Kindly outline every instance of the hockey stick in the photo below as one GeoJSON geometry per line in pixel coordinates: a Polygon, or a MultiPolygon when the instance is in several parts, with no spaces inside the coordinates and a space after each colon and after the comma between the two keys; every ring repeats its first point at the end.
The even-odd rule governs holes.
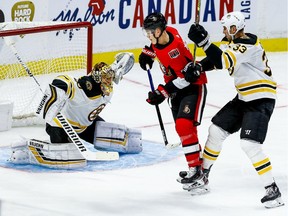
{"type": "MultiPolygon", "coordinates": [[[[196,7],[195,20],[195,24],[199,24],[200,20],[200,14],[201,4],[201,0],[196,0],[196,7]]],[[[193,56],[194,60],[193,63],[195,67],[196,64],[196,54],[197,46],[195,42],[194,44],[194,49],[193,56]]]]}
{"type": "MultiPolygon", "coordinates": [[[[167,149],[171,149],[179,146],[181,144],[179,143],[168,143],[168,142],[164,126],[162,118],[159,107],[158,105],[155,105],[156,111],[158,118],[161,131],[164,142],[165,145],[167,149]]],[[[151,91],[153,91],[155,90],[152,77],[149,66],[147,63],[146,68],[149,80],[151,91]]]]}
{"type": "Polygon", "coordinates": [[[117,152],[97,151],[97,152],[90,151],[88,148],[87,149],[83,143],[82,143],[80,138],[71,125],[64,116],[60,113],[58,113],[57,116],[56,116],[60,123],[63,128],[69,137],[70,139],[76,146],[85,159],[89,161],[112,160],[118,160],[119,158],[119,153],[117,152]]]}
{"type": "MultiPolygon", "coordinates": [[[[60,113],[59,112],[56,116],[60,123],[63,128],[73,143],[77,148],[84,158],[89,161],[108,160],[118,160],[119,158],[119,153],[117,152],[109,152],[101,151],[95,152],[91,151],[85,147],[81,141],[78,135],[70,124],[64,116],[60,113]]],[[[7,45],[7,46],[11,48],[11,50],[17,59],[18,61],[23,67],[29,76],[32,77],[38,86],[41,92],[44,94],[43,90],[42,90],[41,86],[29,68],[24,62],[20,56],[19,55],[16,48],[15,47],[12,40],[8,40],[10,39],[4,37],[4,40],[7,45]]]]}

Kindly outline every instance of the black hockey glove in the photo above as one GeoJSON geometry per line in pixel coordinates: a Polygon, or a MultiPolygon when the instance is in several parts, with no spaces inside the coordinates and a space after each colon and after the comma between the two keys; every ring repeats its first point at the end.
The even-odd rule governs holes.
{"type": "Polygon", "coordinates": [[[163,85],[159,85],[157,89],[153,91],[150,91],[148,94],[148,98],[146,100],[149,104],[153,105],[157,105],[162,103],[165,99],[165,98],[169,97],[168,93],[163,85]]]}
{"type": "Polygon", "coordinates": [[[206,31],[204,27],[198,24],[192,24],[189,30],[188,37],[191,40],[199,47],[203,47],[209,43],[210,45],[209,39],[209,35],[207,31],[206,31]]]}
{"type": "Polygon", "coordinates": [[[150,47],[146,46],[145,46],[142,51],[142,52],[139,56],[139,61],[140,67],[144,70],[146,70],[146,64],[150,65],[149,66],[149,68],[153,68],[152,67],[154,61],[154,57],[155,59],[156,55],[152,49],[150,47]]]}
{"type": "Polygon", "coordinates": [[[189,62],[182,71],[183,75],[184,73],[185,79],[185,80],[192,83],[196,82],[199,78],[202,70],[202,65],[200,63],[196,63],[195,66],[193,62],[189,62]]]}

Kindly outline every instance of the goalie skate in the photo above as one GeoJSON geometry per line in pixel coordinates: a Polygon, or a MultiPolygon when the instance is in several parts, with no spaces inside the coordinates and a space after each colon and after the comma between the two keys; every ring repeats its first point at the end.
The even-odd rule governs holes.
{"type": "Polygon", "coordinates": [[[284,205],[284,203],[281,198],[281,194],[278,187],[274,181],[271,185],[265,187],[266,191],[266,192],[265,196],[261,199],[261,201],[267,209],[268,208],[272,208],[279,207],[284,205]]]}

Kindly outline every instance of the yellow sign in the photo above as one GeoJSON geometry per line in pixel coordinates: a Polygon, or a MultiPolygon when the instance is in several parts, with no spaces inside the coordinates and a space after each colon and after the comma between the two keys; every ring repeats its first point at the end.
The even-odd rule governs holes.
{"type": "Polygon", "coordinates": [[[21,1],[23,2],[19,2],[15,3],[11,10],[12,21],[21,22],[26,22],[33,21],[35,11],[35,7],[33,3],[29,1],[21,1]]]}

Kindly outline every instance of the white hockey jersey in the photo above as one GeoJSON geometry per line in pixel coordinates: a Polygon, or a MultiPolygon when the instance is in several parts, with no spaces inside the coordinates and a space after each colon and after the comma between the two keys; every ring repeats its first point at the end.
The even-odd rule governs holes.
{"type": "MultiPolygon", "coordinates": [[[[62,76],[58,76],[56,80],[61,81],[66,83],[67,87],[66,92],[69,96],[69,98],[66,103],[61,112],[67,119],[73,127],[77,133],[80,133],[86,129],[96,118],[99,114],[110,101],[113,94],[113,90],[108,97],[101,94],[101,91],[97,90],[98,85],[87,77],[83,79],[82,86],[80,86],[79,82],[75,79],[71,77],[66,75],[62,76]]],[[[57,126],[61,127],[59,122],[58,122],[57,118],[54,118],[54,125],[51,126],[57,126]]]]}
{"type": "Polygon", "coordinates": [[[233,42],[229,43],[226,41],[222,41],[220,48],[223,51],[222,56],[222,62],[223,68],[228,69],[230,76],[234,76],[234,82],[236,89],[238,93],[238,99],[245,101],[250,101],[262,98],[269,98],[276,99],[276,89],[277,83],[273,80],[271,69],[268,65],[268,60],[264,50],[261,45],[257,37],[252,34],[246,33],[249,39],[236,38],[233,42]]]}

